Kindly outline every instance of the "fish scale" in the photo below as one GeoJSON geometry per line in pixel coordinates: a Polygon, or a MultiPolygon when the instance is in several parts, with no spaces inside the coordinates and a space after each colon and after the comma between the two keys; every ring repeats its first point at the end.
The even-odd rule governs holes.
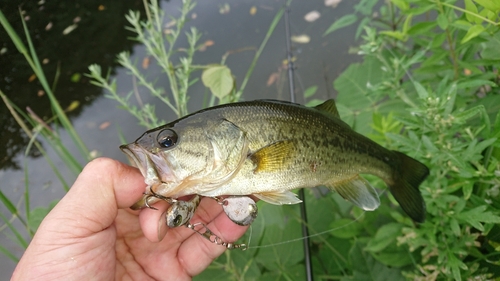
{"type": "MultiPolygon", "coordinates": [[[[430,172],[425,165],[403,153],[389,150],[353,130],[339,118],[334,100],[330,100],[313,108],[282,101],[261,100],[222,105],[202,110],[157,128],[148,131],[133,143],[121,147],[146,177],[148,183],[155,182],[149,188],[162,196],[175,198],[191,194],[215,197],[223,195],[253,195],[271,204],[293,204],[302,202],[289,190],[323,185],[338,192],[341,196],[366,210],[375,210],[380,202],[375,189],[359,174],[371,174],[380,178],[389,186],[390,190],[405,212],[414,220],[420,222],[425,219],[425,204],[418,187],[430,172]],[[165,174],[153,174],[160,170],[165,174]]],[[[141,207],[140,202],[134,207],[141,207]]]]}

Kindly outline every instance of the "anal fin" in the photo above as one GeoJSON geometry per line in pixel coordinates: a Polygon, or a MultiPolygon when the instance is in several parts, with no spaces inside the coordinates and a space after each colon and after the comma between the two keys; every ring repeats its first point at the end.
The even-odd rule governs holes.
{"type": "Polygon", "coordinates": [[[297,195],[292,192],[288,191],[279,191],[277,192],[273,192],[259,193],[253,194],[253,195],[262,200],[268,203],[276,205],[291,204],[295,204],[303,202],[301,200],[297,198],[297,195]]]}
{"type": "Polygon", "coordinates": [[[354,177],[340,182],[335,182],[328,186],[329,188],[334,190],[338,193],[345,199],[351,202],[357,206],[365,210],[370,211],[377,209],[380,204],[379,196],[373,186],[367,181],[358,175],[354,177]]]}

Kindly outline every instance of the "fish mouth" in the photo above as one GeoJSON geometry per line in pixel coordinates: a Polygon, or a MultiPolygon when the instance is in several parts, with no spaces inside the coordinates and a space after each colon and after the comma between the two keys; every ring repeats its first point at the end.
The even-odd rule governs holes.
{"type": "Polygon", "coordinates": [[[145,179],[145,183],[151,186],[155,184],[160,182],[160,175],[156,169],[155,164],[148,155],[147,151],[144,151],[144,149],[135,143],[125,145],[121,145],[120,148],[126,155],[132,165],[139,169],[141,173],[145,179]]]}
{"type": "Polygon", "coordinates": [[[126,145],[122,145],[119,147],[126,155],[129,161],[134,167],[138,168],[143,176],[145,176],[147,167],[146,167],[141,163],[150,162],[145,158],[147,158],[145,154],[143,153],[139,153],[139,155],[133,152],[133,151],[130,146],[134,145],[132,144],[128,144],[126,145]]]}

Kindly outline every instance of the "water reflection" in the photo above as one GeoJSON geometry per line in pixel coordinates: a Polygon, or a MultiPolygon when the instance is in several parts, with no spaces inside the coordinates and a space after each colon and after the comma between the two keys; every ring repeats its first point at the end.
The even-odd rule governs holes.
{"type": "MultiPolygon", "coordinates": [[[[90,0],[62,1],[29,1],[11,0],[2,2],[0,9],[22,39],[23,29],[19,13],[20,8],[27,23],[38,56],[42,62],[48,81],[55,85],[55,94],[64,109],[76,100],[81,105],[67,114],[72,118],[78,116],[84,108],[93,102],[97,96],[101,95],[101,89],[91,85],[83,74],[91,63],[100,63],[106,70],[109,66],[113,70],[116,65],[115,60],[116,54],[124,50],[131,51],[135,42],[127,39],[132,34],[125,30],[126,21],[124,15],[130,10],[139,10],[143,16],[143,0],[128,1],[90,0]],[[54,81],[58,71],[58,79],[54,81]]],[[[26,62],[23,55],[19,53],[8,37],[4,29],[0,27],[0,47],[2,51],[0,57],[0,88],[19,108],[24,109],[29,106],[37,115],[45,119],[52,116],[49,102],[33,72],[26,62]]],[[[17,154],[24,151],[29,139],[8,112],[5,106],[1,104],[0,109],[0,162],[0,169],[19,169],[20,165],[15,158],[17,154]]],[[[40,154],[35,150],[31,150],[29,155],[36,158],[40,154]]]]}

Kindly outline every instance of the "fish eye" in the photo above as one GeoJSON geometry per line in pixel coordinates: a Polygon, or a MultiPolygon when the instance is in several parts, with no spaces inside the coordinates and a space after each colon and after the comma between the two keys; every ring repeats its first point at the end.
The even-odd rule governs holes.
{"type": "Polygon", "coordinates": [[[177,215],[173,221],[174,226],[177,227],[181,225],[182,221],[182,217],[181,215],[177,215]]]}
{"type": "Polygon", "coordinates": [[[174,131],[169,129],[165,129],[158,133],[157,140],[159,146],[165,148],[170,148],[176,144],[178,140],[178,136],[174,131]]]}

